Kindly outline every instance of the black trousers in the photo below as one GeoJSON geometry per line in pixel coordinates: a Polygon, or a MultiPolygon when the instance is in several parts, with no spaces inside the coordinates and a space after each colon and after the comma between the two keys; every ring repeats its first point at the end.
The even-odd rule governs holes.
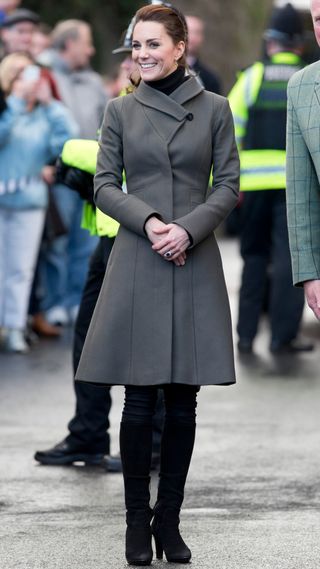
{"type": "MultiPolygon", "coordinates": [[[[76,411],[68,426],[70,434],[67,438],[71,444],[88,448],[93,452],[101,452],[109,454],[110,450],[109,423],[109,414],[112,402],[110,391],[110,387],[93,385],[81,382],[74,382],[74,387],[76,399],[76,411]]],[[[73,349],[73,367],[75,373],[78,366],[85,339],[103,281],[108,260],[114,241],[107,237],[102,237],[91,257],[87,279],[82,296],[77,319],[75,325],[73,349]]],[[[158,396],[153,426],[153,451],[160,449],[164,410],[163,412],[162,395],[158,396]]]]}
{"type": "MultiPolygon", "coordinates": [[[[186,425],[194,425],[196,418],[197,394],[201,387],[181,384],[170,384],[162,386],[166,416],[166,420],[177,421],[186,425]]],[[[134,386],[130,385],[125,387],[125,398],[122,416],[122,423],[141,424],[152,424],[156,406],[158,389],[153,386],[134,386]]]]}
{"type": "Polygon", "coordinates": [[[240,293],[238,325],[237,329],[240,339],[252,341],[256,334],[265,299],[267,283],[269,278],[268,297],[268,311],[271,328],[271,345],[275,347],[291,341],[297,336],[302,316],[304,304],[304,290],[293,287],[286,214],[285,190],[262,190],[262,191],[244,192],[241,207],[241,230],[240,234],[241,252],[244,263],[240,293]]]}

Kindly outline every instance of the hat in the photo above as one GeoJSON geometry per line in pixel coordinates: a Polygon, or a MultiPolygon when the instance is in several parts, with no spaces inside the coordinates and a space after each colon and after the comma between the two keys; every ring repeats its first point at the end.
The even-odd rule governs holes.
{"type": "Polygon", "coordinates": [[[135,20],[134,16],[130,22],[129,26],[124,34],[124,38],[122,44],[117,48],[113,50],[112,49],[112,54],[127,53],[131,53],[132,49],[132,36],[135,20]]]}
{"type": "Polygon", "coordinates": [[[293,47],[303,42],[303,23],[299,12],[293,7],[291,3],[288,3],[282,8],[275,9],[272,13],[269,26],[264,35],[265,40],[275,40],[288,47],[293,47]]]}
{"type": "Polygon", "coordinates": [[[38,15],[32,11],[27,9],[17,9],[6,16],[2,22],[1,25],[2,28],[8,28],[22,22],[31,22],[37,24],[41,21],[38,15]]]}

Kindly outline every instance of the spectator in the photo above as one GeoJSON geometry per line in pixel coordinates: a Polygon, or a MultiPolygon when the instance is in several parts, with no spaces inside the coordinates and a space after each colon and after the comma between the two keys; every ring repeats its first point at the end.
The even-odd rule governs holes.
{"type": "Polygon", "coordinates": [[[39,22],[39,16],[30,10],[22,9],[18,9],[7,15],[2,22],[1,27],[1,39],[3,46],[3,52],[2,57],[13,52],[29,52],[33,34],[39,22]]]}
{"type": "MultiPolygon", "coordinates": [[[[64,223],[69,230],[68,235],[59,238],[54,241],[48,251],[46,260],[47,292],[43,307],[46,312],[48,321],[52,324],[59,324],[64,325],[75,320],[88,267],[88,260],[90,255],[97,243],[96,237],[91,236],[81,228],[82,209],[83,204],[79,195],[62,185],[58,185],[53,188],[54,198],[64,223]]],[[[90,60],[95,51],[92,41],[90,26],[86,23],[79,20],[67,20],[57,24],[52,33],[53,48],[55,51],[51,67],[62,100],[71,111],[79,127],[79,134],[81,138],[91,139],[96,137],[97,131],[101,123],[107,98],[102,79],[90,67],[90,60]]]]}
{"type": "Polygon", "coordinates": [[[41,22],[37,27],[32,36],[31,48],[30,50],[33,58],[42,63],[39,59],[45,53],[47,53],[51,46],[51,34],[52,30],[46,23],[41,22]]]}
{"type": "Polygon", "coordinates": [[[0,232],[1,236],[0,265],[0,326],[2,330],[2,346],[6,351],[24,353],[28,350],[24,335],[30,291],[37,254],[42,232],[47,202],[47,188],[41,177],[42,170],[49,160],[57,156],[68,137],[72,135],[72,120],[61,104],[53,99],[49,83],[29,56],[22,54],[10,54],[4,58],[0,65],[0,85],[5,95],[7,107],[0,116],[0,232]]]}
{"type": "Polygon", "coordinates": [[[200,51],[204,42],[204,31],[205,27],[202,19],[196,16],[187,15],[186,18],[188,29],[188,48],[187,61],[189,68],[195,72],[206,90],[219,94],[222,92],[220,80],[216,74],[201,63],[199,59],[200,51]]]}

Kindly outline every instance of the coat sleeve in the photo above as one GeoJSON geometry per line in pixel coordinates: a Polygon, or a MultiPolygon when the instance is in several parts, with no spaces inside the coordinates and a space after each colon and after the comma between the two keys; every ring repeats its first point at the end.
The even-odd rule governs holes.
{"type": "Polygon", "coordinates": [[[293,284],[300,285],[306,280],[320,279],[320,186],[311,155],[301,131],[289,83],[288,92],[287,121],[287,187],[286,191],[288,227],[293,276],[293,284]]]}
{"type": "Polygon", "coordinates": [[[26,111],[26,104],[24,100],[12,95],[7,98],[7,106],[0,115],[0,147],[6,145],[10,138],[10,136],[16,122],[20,115],[26,111]]]}
{"type": "Polygon", "coordinates": [[[227,99],[222,99],[223,103],[220,115],[215,124],[216,124],[213,135],[213,174],[214,182],[212,192],[205,202],[197,207],[190,213],[178,219],[173,221],[182,226],[191,235],[193,247],[199,243],[215,230],[236,205],[238,201],[239,189],[239,160],[238,153],[235,141],[233,119],[227,99]]]}
{"type": "Polygon", "coordinates": [[[95,203],[99,209],[117,221],[126,228],[142,236],[146,237],[144,230],[144,226],[147,219],[153,215],[161,218],[160,214],[134,195],[125,194],[122,190],[123,158],[122,133],[121,126],[115,106],[116,101],[110,101],[107,107],[102,127],[99,145],[99,149],[97,163],[97,171],[94,182],[95,203]]]}
{"type": "Polygon", "coordinates": [[[50,126],[50,131],[47,143],[50,155],[49,154],[49,159],[56,159],[61,151],[66,140],[78,134],[78,127],[69,111],[58,101],[54,100],[47,105],[43,105],[43,107],[47,121],[50,126]]]}

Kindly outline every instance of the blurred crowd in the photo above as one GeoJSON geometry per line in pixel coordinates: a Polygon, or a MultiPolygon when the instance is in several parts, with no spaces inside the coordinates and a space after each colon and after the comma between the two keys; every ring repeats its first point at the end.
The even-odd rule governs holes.
{"type": "MultiPolygon", "coordinates": [[[[0,0],[0,234],[0,312],[1,350],[13,353],[27,353],[38,336],[59,337],[64,327],[75,323],[87,274],[89,260],[98,243],[100,233],[88,223],[88,196],[56,174],[56,162],[66,142],[71,139],[96,141],[107,100],[129,91],[132,70],[130,25],[120,45],[114,49],[114,65],[108,77],[102,77],[89,65],[95,52],[90,24],[76,19],[61,21],[52,29],[33,12],[20,6],[20,0],[0,0]]],[[[271,326],[271,350],[275,352],[284,348],[296,351],[313,349],[311,345],[296,342],[301,322],[304,302],[302,289],[292,288],[290,258],[286,225],[285,200],[284,187],[286,85],[290,75],[302,66],[303,29],[298,13],[289,5],[289,12],[283,13],[272,22],[265,45],[271,76],[276,64],[279,75],[277,88],[279,96],[279,81],[283,83],[277,111],[263,117],[262,110],[275,103],[267,100],[273,88],[261,66],[241,73],[229,97],[234,118],[242,165],[240,204],[227,221],[226,230],[239,236],[244,266],[240,295],[238,329],[238,348],[240,352],[251,353],[261,314],[265,309],[269,313],[271,326]],[[285,67],[284,77],[279,71],[285,67]]],[[[188,66],[207,90],[220,94],[223,90],[220,79],[214,71],[203,65],[199,57],[204,40],[204,22],[197,16],[187,15],[188,34],[188,66]]]]}

